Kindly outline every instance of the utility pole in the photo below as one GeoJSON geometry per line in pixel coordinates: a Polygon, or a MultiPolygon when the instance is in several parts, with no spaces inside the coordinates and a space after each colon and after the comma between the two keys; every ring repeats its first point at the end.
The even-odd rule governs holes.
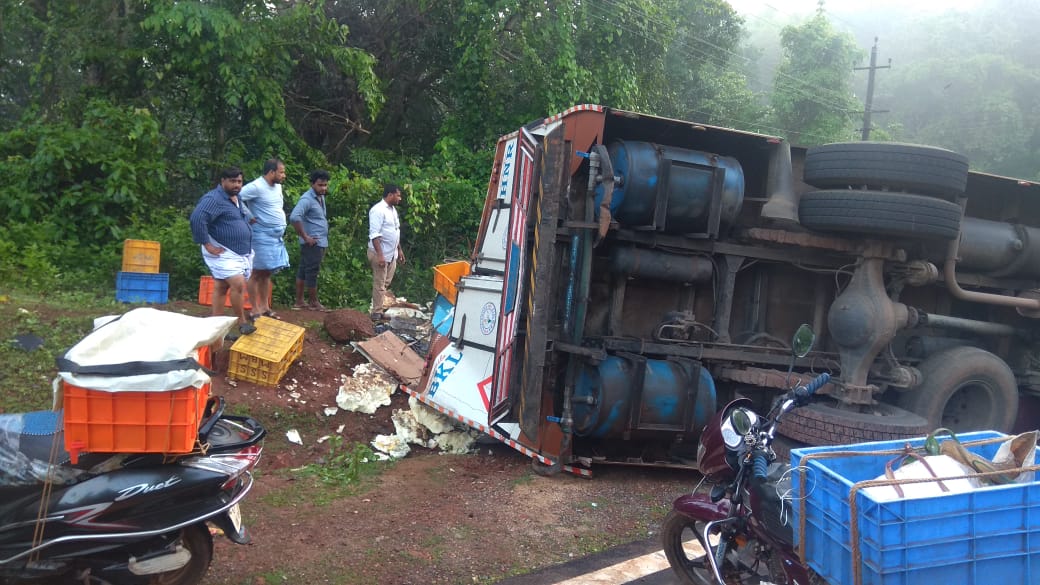
{"type": "Polygon", "coordinates": [[[871,128],[871,113],[884,113],[889,110],[880,110],[876,111],[872,110],[875,75],[876,69],[885,69],[891,67],[891,59],[889,59],[889,64],[884,66],[876,66],[878,46],[878,38],[875,37],[873,46],[871,52],[870,63],[870,67],[857,67],[853,70],[868,70],[868,82],[861,138],[862,142],[869,140],[871,128]]]}

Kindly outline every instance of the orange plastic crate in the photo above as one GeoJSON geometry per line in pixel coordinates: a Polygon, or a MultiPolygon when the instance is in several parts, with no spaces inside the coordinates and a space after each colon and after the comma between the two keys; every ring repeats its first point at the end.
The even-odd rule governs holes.
{"type": "Polygon", "coordinates": [[[229,353],[228,377],[235,379],[251,381],[260,384],[272,386],[277,384],[294,361],[301,355],[305,329],[296,325],[265,317],[259,317],[254,323],[257,329],[254,333],[241,336],[232,346],[229,353]]]}
{"type": "MultiPolygon", "coordinates": [[[[200,280],[198,300],[199,304],[211,306],[212,302],[214,282],[212,276],[201,276],[200,280]]],[[[249,297],[248,292],[244,292],[243,297],[243,308],[247,310],[251,309],[252,307],[249,297]]],[[[224,307],[231,307],[229,296],[225,295],[224,307]]],[[[269,286],[269,295],[273,289],[273,282],[269,286]]]]}
{"type": "MultiPolygon", "coordinates": [[[[190,387],[172,391],[110,392],[87,389],[63,383],[64,436],[65,446],[74,463],[80,452],[109,453],[158,453],[181,454],[191,452],[195,447],[199,426],[210,392],[210,383],[198,388],[190,387]]],[[[211,367],[210,347],[200,347],[198,360],[203,366],[211,367]]]]}
{"type": "Polygon", "coordinates": [[[455,304],[457,297],[457,284],[463,276],[470,274],[470,265],[469,261],[459,261],[438,265],[433,268],[434,274],[434,288],[443,296],[453,304],[455,304]]]}
{"type": "Polygon", "coordinates": [[[160,257],[161,246],[159,242],[153,241],[126,239],[124,245],[122,263],[122,272],[159,273],[160,257]]]}

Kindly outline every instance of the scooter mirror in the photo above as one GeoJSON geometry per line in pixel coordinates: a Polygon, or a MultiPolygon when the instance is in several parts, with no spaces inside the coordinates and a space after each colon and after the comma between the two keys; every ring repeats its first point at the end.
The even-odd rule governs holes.
{"type": "Polygon", "coordinates": [[[812,327],[807,324],[802,324],[797,329],[792,339],[792,351],[795,356],[799,358],[804,357],[812,350],[816,337],[812,327]]]}

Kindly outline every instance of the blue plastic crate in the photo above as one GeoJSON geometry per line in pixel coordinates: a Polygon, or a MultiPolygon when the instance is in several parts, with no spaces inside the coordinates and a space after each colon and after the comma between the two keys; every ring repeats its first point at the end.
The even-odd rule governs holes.
{"type": "MultiPolygon", "coordinates": [[[[985,487],[963,493],[879,502],[859,490],[856,496],[858,538],[861,557],[861,584],[868,585],[968,584],[1040,584],[1040,483],[985,487]]],[[[855,483],[874,479],[883,474],[886,463],[895,455],[846,455],[807,461],[805,512],[805,558],[811,567],[833,585],[855,585],[855,574],[852,565],[850,490],[855,483]]],[[[900,449],[907,441],[899,440],[851,445],[803,448],[791,450],[792,465],[800,465],[803,457],[815,453],[839,451],[879,452],[900,449]]],[[[799,477],[793,481],[795,499],[793,521],[796,543],[802,543],[799,477]]],[[[958,435],[962,442],[1006,436],[992,430],[958,435]]],[[[1000,443],[970,447],[971,451],[992,459],[1000,443]]],[[[908,441],[917,448],[923,445],[924,437],[908,441]]]]}
{"type": "Polygon", "coordinates": [[[116,282],[116,301],[131,303],[154,303],[165,304],[168,300],[169,277],[168,273],[152,273],[118,272],[116,282]]]}

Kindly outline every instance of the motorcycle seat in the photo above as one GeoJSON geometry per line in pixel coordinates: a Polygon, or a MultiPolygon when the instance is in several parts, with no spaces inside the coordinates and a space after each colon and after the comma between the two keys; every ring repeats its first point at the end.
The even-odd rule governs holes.
{"type": "Polygon", "coordinates": [[[93,474],[96,467],[113,458],[112,454],[83,454],[76,465],[71,465],[69,453],[65,450],[60,411],[37,411],[28,413],[0,414],[0,487],[27,486],[41,484],[48,480],[59,485],[75,483],[93,474]]]}

